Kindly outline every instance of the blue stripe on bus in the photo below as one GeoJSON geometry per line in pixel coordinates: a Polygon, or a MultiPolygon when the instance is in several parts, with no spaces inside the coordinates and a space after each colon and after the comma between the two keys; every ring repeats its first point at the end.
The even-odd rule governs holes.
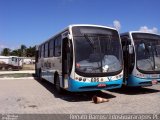
{"type": "Polygon", "coordinates": [[[68,90],[67,88],[68,91],[76,92],[80,91],[78,92],[83,91],[88,91],[101,90],[105,90],[109,89],[120,88],[122,85],[123,79],[116,80],[112,81],[102,82],[80,82],[76,80],[70,78],[68,82],[69,86],[68,90]],[[102,87],[101,89],[101,87],[97,87],[98,85],[99,84],[106,84],[106,87],[102,87]]]}
{"type": "Polygon", "coordinates": [[[153,78],[142,78],[136,77],[132,75],[130,75],[127,81],[127,86],[134,86],[132,87],[141,86],[148,86],[152,85],[151,82],[153,80],[158,80],[156,81],[160,82],[160,77],[159,79],[153,78]]]}

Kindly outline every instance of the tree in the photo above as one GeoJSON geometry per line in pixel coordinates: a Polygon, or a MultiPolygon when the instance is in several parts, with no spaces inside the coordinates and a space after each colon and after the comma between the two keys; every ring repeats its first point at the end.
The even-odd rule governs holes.
{"type": "Polygon", "coordinates": [[[26,52],[26,56],[29,57],[34,57],[35,55],[35,48],[36,50],[35,46],[33,47],[29,46],[31,47],[27,48],[26,52]]]}
{"type": "Polygon", "coordinates": [[[10,55],[15,56],[21,56],[21,52],[20,49],[16,49],[12,51],[11,50],[10,55]]]}
{"type": "Polygon", "coordinates": [[[11,51],[9,48],[4,48],[1,53],[1,55],[5,56],[9,56],[11,51]]]}
{"type": "Polygon", "coordinates": [[[15,49],[11,51],[9,48],[4,48],[1,53],[1,55],[8,56],[9,55],[23,57],[34,57],[35,55],[35,48],[36,50],[35,46],[33,47],[30,46],[28,49],[25,45],[22,44],[19,49],[15,49]]]}
{"type": "Polygon", "coordinates": [[[26,46],[22,44],[20,48],[21,52],[21,55],[19,56],[24,56],[22,57],[26,56],[26,51],[27,47],[26,46]]]}
{"type": "Polygon", "coordinates": [[[17,56],[18,52],[17,50],[12,50],[14,51],[11,51],[10,55],[13,56],[17,56]]]}

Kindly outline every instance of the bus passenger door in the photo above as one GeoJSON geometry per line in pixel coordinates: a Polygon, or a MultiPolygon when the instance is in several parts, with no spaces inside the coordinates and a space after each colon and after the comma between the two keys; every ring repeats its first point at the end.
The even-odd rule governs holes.
{"type": "Polygon", "coordinates": [[[68,79],[71,72],[72,64],[72,52],[70,44],[68,39],[66,37],[63,41],[62,47],[63,45],[62,50],[62,84],[63,88],[67,88],[68,86],[68,79]]]}
{"type": "Polygon", "coordinates": [[[124,83],[126,83],[127,78],[128,80],[129,72],[130,61],[129,57],[130,59],[129,54],[129,44],[128,37],[124,36],[126,37],[123,37],[121,38],[122,42],[123,54],[124,68],[124,83]]]}
{"type": "Polygon", "coordinates": [[[39,76],[38,71],[38,66],[37,65],[39,61],[38,62],[39,55],[39,51],[37,46],[36,45],[35,58],[35,73],[38,77],[39,76]]]}

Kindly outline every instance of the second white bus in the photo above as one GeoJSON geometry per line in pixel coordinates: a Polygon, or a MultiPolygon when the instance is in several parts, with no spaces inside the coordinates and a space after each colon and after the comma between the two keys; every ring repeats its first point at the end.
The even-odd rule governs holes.
{"type": "Polygon", "coordinates": [[[121,34],[122,45],[123,49],[124,67],[124,81],[125,85],[134,87],[138,87],[149,86],[154,85],[160,83],[160,35],[151,33],[136,31],[129,31],[129,32],[121,34]]]}

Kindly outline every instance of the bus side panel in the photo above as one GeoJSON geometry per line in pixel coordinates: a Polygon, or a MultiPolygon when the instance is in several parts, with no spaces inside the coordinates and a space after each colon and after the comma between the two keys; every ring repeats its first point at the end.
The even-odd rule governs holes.
{"type": "Polygon", "coordinates": [[[41,69],[42,74],[42,78],[48,81],[48,71],[46,67],[46,60],[45,57],[42,63],[43,65],[42,64],[43,67],[41,69]]]}
{"type": "MultiPolygon", "coordinates": [[[[62,68],[61,63],[62,65],[61,61],[61,57],[53,57],[51,58],[44,58],[44,59],[41,63],[45,64],[41,66],[43,66],[42,69],[42,78],[43,78],[48,81],[54,84],[54,76],[56,71],[59,75],[60,77],[62,72],[62,68]]],[[[60,80],[61,82],[61,79],[60,80]]]]}
{"type": "Polygon", "coordinates": [[[55,71],[55,66],[54,57],[52,57],[48,59],[48,81],[54,84],[54,77],[55,73],[56,69],[55,71]]]}

